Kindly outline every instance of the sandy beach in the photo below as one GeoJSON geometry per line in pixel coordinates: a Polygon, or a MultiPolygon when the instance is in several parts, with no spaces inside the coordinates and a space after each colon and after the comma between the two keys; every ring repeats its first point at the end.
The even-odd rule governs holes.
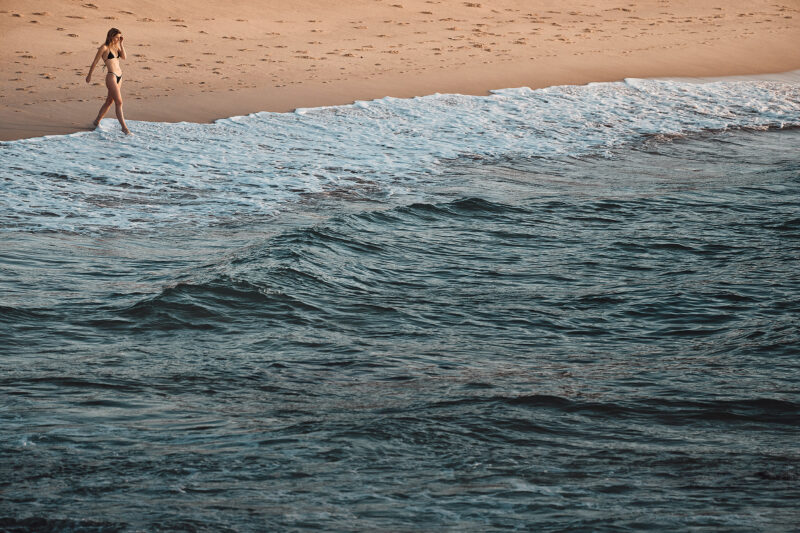
{"type": "Polygon", "coordinates": [[[598,2],[501,0],[478,2],[446,0],[366,0],[295,2],[231,0],[227,2],[175,0],[165,1],[49,0],[33,4],[22,0],[6,0],[0,4],[0,55],[4,69],[0,91],[0,139],[5,140],[86,130],[105,96],[102,71],[96,71],[91,86],[84,80],[95,51],[110,26],[122,29],[129,58],[123,62],[125,113],[129,120],[202,122],[259,111],[282,111],[391,96],[402,97],[439,93],[485,94],[491,89],[525,86],[532,87],[617,80],[628,77],[719,76],[782,72],[800,68],[800,1],[731,0],[726,2],[693,2],[682,0],[603,0],[598,2]]]}

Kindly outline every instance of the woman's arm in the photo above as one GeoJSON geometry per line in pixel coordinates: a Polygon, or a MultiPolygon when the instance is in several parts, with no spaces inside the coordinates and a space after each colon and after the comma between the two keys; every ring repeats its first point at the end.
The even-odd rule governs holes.
{"type": "Polygon", "coordinates": [[[86,82],[90,84],[93,70],[94,70],[95,66],[102,56],[104,51],[105,45],[102,45],[98,50],[92,63],[88,74],[86,78],[86,82]]]}
{"type": "Polygon", "coordinates": [[[119,57],[124,60],[126,59],[126,54],[124,49],[123,42],[124,37],[120,35],[119,45],[120,49],[119,50],[119,57]]]}

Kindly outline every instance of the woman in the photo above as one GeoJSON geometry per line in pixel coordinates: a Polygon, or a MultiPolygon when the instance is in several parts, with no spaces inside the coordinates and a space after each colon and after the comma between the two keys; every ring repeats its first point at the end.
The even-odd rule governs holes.
{"type": "Polygon", "coordinates": [[[99,47],[86,78],[87,83],[91,83],[92,73],[98,60],[102,58],[108,71],[105,80],[108,91],[107,98],[93,123],[96,128],[113,102],[115,105],[116,115],[125,134],[131,134],[130,130],[126,126],[123,114],[123,104],[121,94],[121,80],[122,76],[119,59],[127,59],[123,44],[123,37],[120,30],[116,28],[112,28],[108,31],[105,43],[99,47]]]}

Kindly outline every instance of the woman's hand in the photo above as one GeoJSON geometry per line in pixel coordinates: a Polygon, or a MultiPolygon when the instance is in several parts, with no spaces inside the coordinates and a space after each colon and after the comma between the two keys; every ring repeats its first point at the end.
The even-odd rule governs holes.
{"type": "Polygon", "coordinates": [[[86,81],[87,83],[91,83],[91,74],[89,74],[88,76],[87,74],[86,81]]]}

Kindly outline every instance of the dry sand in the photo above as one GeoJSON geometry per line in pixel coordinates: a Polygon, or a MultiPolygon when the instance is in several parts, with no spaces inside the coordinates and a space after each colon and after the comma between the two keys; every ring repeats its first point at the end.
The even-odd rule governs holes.
{"type": "Polygon", "coordinates": [[[122,62],[126,119],[200,122],[258,111],[281,111],[388,96],[404,97],[435,93],[485,94],[495,88],[527,86],[531,87],[617,80],[627,77],[719,76],[781,72],[800,68],[800,0],[597,0],[482,0],[475,2],[448,0],[172,0],[164,1],[138,0],[0,0],[0,55],[3,67],[0,94],[0,140],[87,130],[106,94],[103,70],[96,70],[92,86],[85,83],[88,67],[107,30],[113,26],[123,30],[128,59],[122,62]]]}

